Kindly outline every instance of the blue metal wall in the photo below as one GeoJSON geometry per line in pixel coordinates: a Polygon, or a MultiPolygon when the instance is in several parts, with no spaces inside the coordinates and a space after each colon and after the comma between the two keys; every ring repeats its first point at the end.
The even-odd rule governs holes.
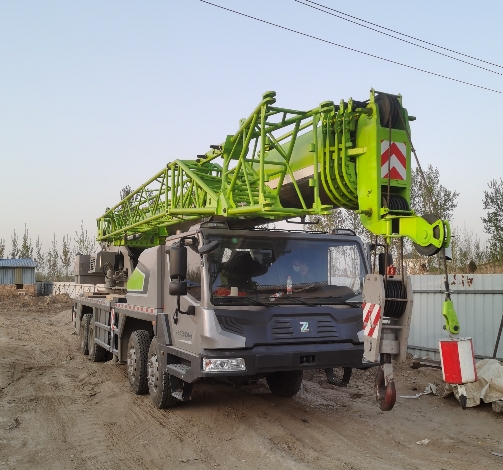
{"type": "Polygon", "coordinates": [[[15,276],[15,269],[22,269],[22,276],[23,284],[35,284],[35,268],[9,268],[0,268],[0,285],[10,285],[14,284],[15,276]]]}
{"type": "MultiPolygon", "coordinates": [[[[453,303],[460,323],[460,337],[472,337],[475,355],[482,358],[492,357],[495,345],[497,334],[503,313],[503,274],[451,274],[449,277],[453,303]]],[[[417,356],[439,359],[438,346],[438,340],[449,336],[443,328],[444,322],[442,314],[442,307],[445,296],[444,289],[444,276],[438,275],[412,275],[413,305],[408,351],[417,356]]],[[[497,359],[503,359],[503,337],[496,355],[497,359]]]]}

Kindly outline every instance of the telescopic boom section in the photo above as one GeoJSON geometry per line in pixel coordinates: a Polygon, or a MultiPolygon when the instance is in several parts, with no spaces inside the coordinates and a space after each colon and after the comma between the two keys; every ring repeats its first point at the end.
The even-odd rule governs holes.
{"type": "Polygon", "coordinates": [[[271,221],[310,215],[325,215],[335,208],[342,207],[357,211],[364,226],[376,235],[392,238],[406,236],[413,241],[421,254],[434,254],[450,243],[449,222],[427,215],[420,217],[410,210],[411,147],[409,121],[414,120],[402,106],[401,97],[372,91],[369,99],[363,102],[350,100],[337,104],[327,100],[308,112],[276,107],[275,91],[265,93],[262,100],[248,118],[241,120],[238,131],[194,160],[175,160],[98,219],[98,241],[118,245],[149,247],[164,243],[165,238],[179,229],[183,230],[202,218],[220,216],[230,219],[248,219],[249,224],[267,219],[271,221]]]}

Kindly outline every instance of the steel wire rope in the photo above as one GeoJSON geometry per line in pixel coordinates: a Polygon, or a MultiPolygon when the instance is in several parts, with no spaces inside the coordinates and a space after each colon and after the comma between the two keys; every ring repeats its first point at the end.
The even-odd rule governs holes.
{"type": "Polygon", "coordinates": [[[317,7],[303,2],[299,0],[293,0],[296,2],[303,5],[321,12],[341,19],[362,27],[369,29],[373,31],[395,39],[431,52],[463,63],[480,69],[486,71],[503,76],[503,73],[492,70],[452,56],[432,49],[395,36],[390,34],[362,24],[360,24],[355,21],[348,19],[336,14],[329,12],[317,7]]]}
{"type": "MultiPolygon", "coordinates": [[[[337,10],[318,3],[311,0],[303,0],[305,1],[321,7],[327,9],[356,20],[394,33],[438,48],[484,63],[500,68],[503,68],[503,66],[468,55],[430,42],[397,31],[362,19],[337,10]]],[[[400,38],[395,38],[400,40],[400,38]]]]}
{"type": "Polygon", "coordinates": [[[481,89],[499,94],[503,94],[503,92],[493,89],[454,78],[409,65],[362,51],[346,46],[315,36],[283,26],[234,10],[210,2],[206,0],[199,0],[200,2],[246,17],[293,33],[335,46],[354,52],[391,63],[417,71],[441,78],[481,89]]]}
{"type": "MultiPolygon", "coordinates": [[[[405,131],[417,164],[419,172],[420,173],[424,189],[427,190],[427,193],[431,207],[434,211],[434,215],[441,221],[439,210],[435,200],[434,199],[432,189],[431,187],[427,185],[427,181],[421,166],[415,149],[412,142],[410,134],[405,125],[404,119],[402,113],[401,109],[399,115],[403,127],[405,131]]],[[[445,288],[446,301],[451,299],[451,294],[449,284],[449,277],[447,263],[447,258],[445,248],[442,247],[441,252],[443,256],[443,264],[445,275],[445,280],[444,284],[445,288]]]]}

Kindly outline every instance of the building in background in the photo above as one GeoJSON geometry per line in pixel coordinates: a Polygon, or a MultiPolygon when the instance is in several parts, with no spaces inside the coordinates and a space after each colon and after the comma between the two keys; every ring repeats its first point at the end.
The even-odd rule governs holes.
{"type": "Polygon", "coordinates": [[[35,282],[35,270],[37,266],[36,262],[32,259],[0,259],[0,292],[17,291],[17,292],[32,295],[36,295],[35,282]]]}

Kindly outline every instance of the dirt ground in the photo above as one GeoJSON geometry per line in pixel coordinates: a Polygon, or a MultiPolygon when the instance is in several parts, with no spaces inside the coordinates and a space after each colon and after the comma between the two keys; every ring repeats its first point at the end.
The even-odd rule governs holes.
{"type": "MultiPolygon", "coordinates": [[[[328,386],[321,371],[306,372],[301,392],[291,400],[272,396],[264,383],[238,388],[223,384],[197,384],[191,401],[168,410],[158,410],[152,405],[148,396],[137,396],[130,393],[124,365],[113,363],[93,363],[80,354],[70,321],[70,300],[61,296],[52,298],[13,298],[0,300],[0,469],[236,469],[274,468],[279,469],[502,469],[503,459],[491,453],[503,453],[503,415],[493,413],[490,404],[463,411],[455,399],[428,395],[415,399],[398,398],[394,410],[384,413],[376,406],[373,395],[373,371],[355,371],[347,389],[328,386]],[[427,438],[429,443],[417,444],[427,438]]],[[[441,371],[432,368],[411,369],[410,362],[396,366],[397,395],[414,395],[431,383],[441,384],[441,371]]]]}

